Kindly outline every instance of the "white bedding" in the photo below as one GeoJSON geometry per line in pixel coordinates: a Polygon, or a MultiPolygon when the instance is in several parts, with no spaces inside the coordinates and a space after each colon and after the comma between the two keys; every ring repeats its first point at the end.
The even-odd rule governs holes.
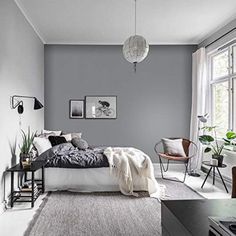
{"type": "MultiPolygon", "coordinates": [[[[66,168],[54,168],[48,167],[50,168],[45,168],[45,190],[48,191],[66,190],[70,191],[83,192],[94,192],[115,191],[120,191],[118,181],[115,177],[111,175],[109,167],[97,168],[76,169],[66,168]]],[[[147,187],[146,179],[142,177],[138,177],[133,180],[134,184],[134,191],[147,191],[147,187]]]]}
{"type": "Polygon", "coordinates": [[[129,147],[126,148],[122,147],[109,147],[104,150],[104,154],[105,154],[108,160],[111,171],[112,174],[116,176],[119,182],[120,190],[124,195],[128,195],[139,196],[135,193],[134,184],[134,180],[138,180],[141,177],[146,179],[146,187],[148,191],[150,196],[158,199],[162,199],[164,193],[162,188],[158,184],[154,176],[154,168],[149,156],[148,156],[142,151],[135,148],[129,147]]]}

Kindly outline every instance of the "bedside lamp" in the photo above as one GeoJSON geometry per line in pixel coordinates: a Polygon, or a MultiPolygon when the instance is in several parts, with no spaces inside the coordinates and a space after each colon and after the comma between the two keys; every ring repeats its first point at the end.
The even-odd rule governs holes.
{"type": "Polygon", "coordinates": [[[209,115],[207,112],[205,115],[199,115],[198,117],[199,121],[203,123],[207,123],[207,122],[209,115]]]}
{"type": "Polygon", "coordinates": [[[35,97],[27,96],[15,95],[11,97],[11,108],[13,109],[17,108],[18,113],[21,114],[23,113],[24,109],[23,105],[23,101],[21,100],[19,101],[15,98],[27,98],[34,99],[34,110],[37,110],[43,108],[43,106],[39,100],[35,97]]]}

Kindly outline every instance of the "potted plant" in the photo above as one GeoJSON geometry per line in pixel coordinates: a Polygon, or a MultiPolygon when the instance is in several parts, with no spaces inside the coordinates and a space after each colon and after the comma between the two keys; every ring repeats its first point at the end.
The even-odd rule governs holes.
{"type": "Polygon", "coordinates": [[[221,143],[217,137],[216,132],[216,126],[206,126],[201,129],[205,132],[206,131],[212,133],[213,131],[214,138],[212,135],[206,134],[201,135],[199,136],[199,140],[202,144],[206,146],[206,147],[204,150],[205,153],[212,151],[212,158],[218,160],[218,166],[222,166],[224,157],[222,154],[223,149],[225,144],[223,141],[221,143]]]}
{"type": "Polygon", "coordinates": [[[22,130],[21,129],[22,137],[22,144],[18,147],[20,147],[20,163],[21,167],[25,167],[22,165],[26,162],[29,162],[26,160],[30,160],[30,152],[35,135],[35,133],[31,133],[30,128],[29,126],[27,134],[22,130]]]}
{"type": "Polygon", "coordinates": [[[225,147],[227,150],[236,151],[236,133],[232,131],[228,131],[226,134],[226,138],[224,138],[225,143],[225,147]]]}

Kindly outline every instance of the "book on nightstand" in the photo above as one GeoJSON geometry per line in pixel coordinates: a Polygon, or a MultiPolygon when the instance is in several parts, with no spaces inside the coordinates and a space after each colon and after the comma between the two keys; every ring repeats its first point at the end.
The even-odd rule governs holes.
{"type": "MultiPolygon", "coordinates": [[[[24,191],[26,195],[26,193],[30,193],[31,190],[32,192],[32,185],[31,181],[27,181],[27,183],[26,181],[20,189],[23,193],[24,191]]],[[[38,187],[36,183],[34,183],[34,189],[33,187],[34,193],[35,194],[39,193],[38,192],[38,187]]]]}
{"type": "MultiPolygon", "coordinates": [[[[27,181],[23,183],[25,184],[22,185],[22,188],[32,188],[32,182],[31,181],[27,181]]],[[[37,186],[36,182],[35,184],[34,182],[34,186],[37,186]]]]}
{"type": "Polygon", "coordinates": [[[236,223],[236,218],[234,217],[208,217],[209,221],[209,229],[213,234],[214,235],[219,236],[236,236],[236,231],[232,230],[233,229],[229,226],[236,223]]]}

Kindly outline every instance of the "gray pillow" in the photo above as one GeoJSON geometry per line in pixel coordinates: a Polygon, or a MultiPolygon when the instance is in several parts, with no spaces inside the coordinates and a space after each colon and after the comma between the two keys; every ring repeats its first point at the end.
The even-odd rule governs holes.
{"type": "Polygon", "coordinates": [[[78,149],[84,150],[88,149],[89,146],[87,141],[83,139],[76,137],[77,138],[73,138],[71,141],[71,142],[74,146],[80,148],[78,149]]]}
{"type": "Polygon", "coordinates": [[[182,145],[183,140],[181,139],[171,139],[163,138],[162,140],[164,151],[166,154],[174,156],[186,157],[185,150],[184,152],[183,143],[182,145]]]}

